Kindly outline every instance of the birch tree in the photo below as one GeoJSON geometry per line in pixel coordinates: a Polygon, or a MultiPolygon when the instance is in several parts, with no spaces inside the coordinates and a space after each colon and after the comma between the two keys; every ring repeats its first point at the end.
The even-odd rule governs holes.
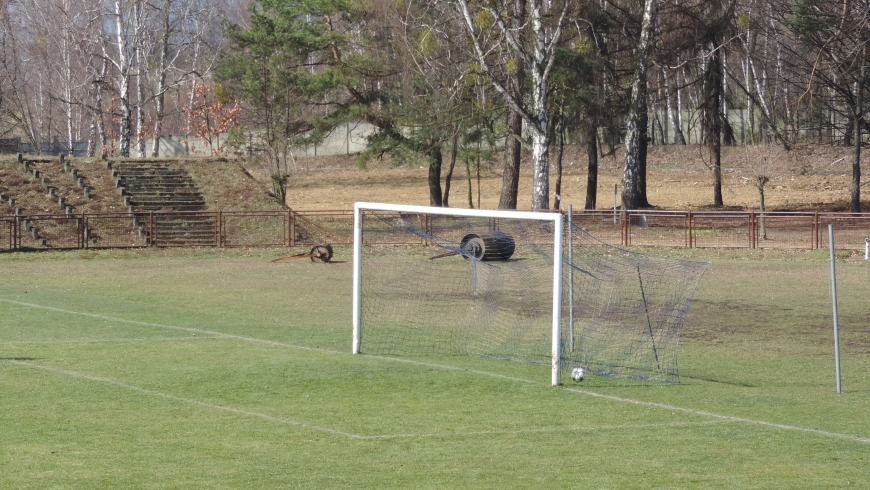
{"type": "MultiPolygon", "coordinates": [[[[167,93],[185,83],[193,76],[195,80],[209,76],[219,44],[210,47],[208,31],[218,28],[216,5],[202,0],[162,0],[149,5],[153,12],[150,16],[151,21],[145,33],[141,50],[145,63],[140,63],[139,81],[144,89],[139,100],[140,107],[153,102],[153,123],[152,128],[153,144],[150,154],[155,157],[159,154],[160,140],[164,133],[163,126],[166,114],[166,101],[167,93]]],[[[140,158],[146,154],[145,139],[140,137],[138,152],[140,158]]],[[[136,133],[145,134],[144,117],[136,133]]],[[[196,83],[191,87],[191,94],[196,93],[196,83]]]]}
{"type": "Polygon", "coordinates": [[[129,157],[133,135],[133,118],[136,105],[131,93],[133,77],[136,73],[137,64],[145,28],[144,0],[111,0],[110,10],[106,11],[106,17],[113,22],[106,22],[108,29],[106,43],[102,45],[102,55],[114,68],[112,75],[114,79],[117,92],[117,98],[120,105],[118,143],[118,150],[121,157],[129,157]]]}
{"type": "Polygon", "coordinates": [[[544,0],[531,0],[527,3],[529,15],[528,22],[516,29],[512,29],[504,14],[506,10],[504,3],[474,4],[473,14],[467,0],[457,0],[457,5],[474,50],[474,55],[483,73],[489,77],[494,87],[504,98],[510,108],[520,114],[530,131],[533,167],[532,209],[549,209],[549,152],[550,116],[548,83],[555,59],[555,50],[562,33],[562,27],[568,8],[568,2],[554,3],[544,0]],[[511,91],[507,80],[494,69],[494,64],[516,64],[518,60],[522,61],[524,68],[531,77],[530,97],[528,102],[511,91]],[[503,46],[513,56],[509,59],[499,59],[493,56],[503,46]]]}
{"type": "Polygon", "coordinates": [[[635,67],[631,85],[631,89],[625,146],[625,159],[623,179],[622,204],[624,209],[636,209],[650,206],[647,198],[645,182],[646,176],[646,157],[648,141],[648,112],[647,108],[648,90],[647,71],[651,63],[656,10],[658,0],[644,0],[644,4],[640,34],[637,42],[635,67]]]}

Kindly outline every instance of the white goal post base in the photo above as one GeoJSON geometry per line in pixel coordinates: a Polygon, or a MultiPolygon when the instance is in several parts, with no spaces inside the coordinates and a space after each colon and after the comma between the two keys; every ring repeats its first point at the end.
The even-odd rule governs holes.
{"type": "Polygon", "coordinates": [[[363,234],[363,217],[366,212],[384,212],[423,215],[538,221],[552,224],[552,257],[559,259],[552,261],[552,307],[551,382],[554,387],[560,384],[561,348],[562,281],[563,233],[564,227],[562,214],[555,212],[520,212],[516,211],[461,209],[377,203],[357,202],[354,207],[353,291],[353,336],[352,353],[357,354],[361,353],[362,337],[362,303],[361,296],[362,292],[363,234]]]}

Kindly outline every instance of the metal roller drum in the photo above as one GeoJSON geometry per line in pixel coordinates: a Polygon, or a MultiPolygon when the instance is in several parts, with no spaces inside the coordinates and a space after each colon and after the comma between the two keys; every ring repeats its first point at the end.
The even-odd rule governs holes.
{"type": "Polygon", "coordinates": [[[514,253],[516,246],[512,237],[500,231],[477,234],[468,234],[463,237],[460,244],[460,248],[468,252],[470,255],[463,255],[466,259],[470,256],[481,261],[501,261],[508,260],[514,253]]]}

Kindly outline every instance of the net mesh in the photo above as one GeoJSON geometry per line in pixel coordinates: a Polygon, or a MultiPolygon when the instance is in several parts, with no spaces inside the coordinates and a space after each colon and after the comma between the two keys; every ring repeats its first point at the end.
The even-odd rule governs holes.
{"type": "MultiPolygon", "coordinates": [[[[384,243],[377,235],[384,234],[407,243],[419,238],[420,246],[362,246],[361,277],[361,353],[409,356],[444,355],[475,355],[551,365],[554,226],[552,221],[486,218],[365,211],[362,243],[384,243]]],[[[677,350],[681,330],[691,299],[707,264],[655,257],[624,250],[601,242],[573,225],[565,234],[562,279],[563,283],[561,340],[563,369],[581,366],[600,376],[678,383],[677,350]]]]}

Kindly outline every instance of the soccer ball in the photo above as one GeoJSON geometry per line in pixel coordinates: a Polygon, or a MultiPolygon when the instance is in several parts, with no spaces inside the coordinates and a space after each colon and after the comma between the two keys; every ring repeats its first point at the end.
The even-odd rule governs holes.
{"type": "Polygon", "coordinates": [[[574,367],[571,374],[571,379],[572,379],[576,382],[580,382],[584,380],[585,376],[585,369],[581,367],[574,367]]]}

